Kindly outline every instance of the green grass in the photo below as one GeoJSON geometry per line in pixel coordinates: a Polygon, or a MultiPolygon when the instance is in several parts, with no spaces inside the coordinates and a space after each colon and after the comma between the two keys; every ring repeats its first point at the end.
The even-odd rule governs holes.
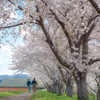
{"type": "MultiPolygon", "coordinates": [[[[66,97],[66,94],[65,94],[61,96],[59,96],[53,93],[51,93],[47,91],[44,91],[40,90],[34,94],[29,100],[77,100],[77,96],[75,94],[71,99],[70,97],[66,97]]],[[[96,100],[94,95],[90,96],[92,95],[89,95],[89,100],[96,100]]]]}
{"type": "Polygon", "coordinates": [[[24,91],[12,91],[4,92],[0,92],[0,98],[1,98],[14,95],[19,94],[21,94],[28,91],[26,90],[22,90],[24,91]]]}

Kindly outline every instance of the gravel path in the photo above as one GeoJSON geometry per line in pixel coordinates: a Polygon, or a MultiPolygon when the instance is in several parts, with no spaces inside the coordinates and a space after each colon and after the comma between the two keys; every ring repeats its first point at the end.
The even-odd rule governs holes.
{"type": "Polygon", "coordinates": [[[33,92],[29,93],[30,92],[27,92],[22,94],[11,96],[3,98],[0,99],[1,100],[28,100],[33,94],[33,92]]]}

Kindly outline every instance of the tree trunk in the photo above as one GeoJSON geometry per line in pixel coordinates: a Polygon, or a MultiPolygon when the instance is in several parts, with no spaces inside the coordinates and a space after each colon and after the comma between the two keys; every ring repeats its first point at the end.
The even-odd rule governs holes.
{"type": "Polygon", "coordinates": [[[63,95],[63,88],[62,90],[61,86],[59,86],[59,95],[63,95]]]}
{"type": "Polygon", "coordinates": [[[72,97],[72,92],[73,94],[72,90],[72,87],[71,86],[67,86],[67,92],[66,90],[67,97],[72,97]]]}
{"type": "Polygon", "coordinates": [[[62,81],[57,82],[59,83],[58,86],[59,95],[63,95],[63,92],[62,81]]]}
{"type": "Polygon", "coordinates": [[[53,93],[56,93],[56,85],[54,83],[53,88],[53,93]]]}
{"type": "Polygon", "coordinates": [[[98,92],[97,95],[97,100],[100,100],[100,92],[98,92]]]}
{"type": "Polygon", "coordinates": [[[97,100],[100,100],[100,77],[98,77],[98,89],[97,96],[97,100]]]}
{"type": "Polygon", "coordinates": [[[77,92],[78,100],[87,99],[88,99],[88,94],[86,82],[86,75],[85,73],[83,77],[82,74],[83,73],[78,72],[79,76],[78,75],[79,79],[78,79],[75,77],[74,77],[76,82],[77,88],[77,92]]]}

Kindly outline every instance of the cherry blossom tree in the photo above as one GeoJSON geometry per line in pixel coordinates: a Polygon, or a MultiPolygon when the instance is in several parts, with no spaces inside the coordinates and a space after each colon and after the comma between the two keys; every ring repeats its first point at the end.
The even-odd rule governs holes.
{"type": "Polygon", "coordinates": [[[72,97],[72,89],[71,82],[67,82],[66,78],[67,78],[71,75],[69,75],[67,70],[66,69],[65,72],[67,71],[67,74],[65,73],[67,75],[64,75],[64,70],[63,71],[59,65],[59,67],[55,67],[57,66],[56,62],[57,62],[55,58],[54,60],[54,55],[52,58],[52,51],[50,55],[49,53],[50,53],[49,49],[46,49],[45,46],[43,47],[42,48],[40,42],[37,47],[37,43],[34,43],[30,42],[32,43],[27,43],[27,45],[25,46],[20,46],[16,47],[12,46],[15,48],[15,51],[14,51],[12,56],[13,58],[12,64],[10,65],[10,69],[14,70],[18,70],[18,72],[26,72],[30,74],[31,76],[35,76],[35,77],[39,75],[40,76],[43,78],[44,76],[45,75],[49,77],[49,84],[45,77],[45,81],[47,81],[43,84],[48,83],[48,86],[46,85],[47,90],[54,93],[59,93],[57,94],[62,95],[63,93],[63,87],[65,83],[67,88],[68,86],[69,90],[67,94],[69,93],[69,95],[66,95],[72,97]],[[69,86],[71,86],[71,92],[69,87],[69,86]],[[34,47],[36,49],[31,49],[34,47]],[[52,81],[50,84],[50,80],[52,81]],[[54,70],[54,75],[53,73],[54,70]],[[40,47],[40,51],[39,49],[40,47]],[[70,90],[70,94],[69,92],[70,90]],[[42,51],[44,52],[41,52],[42,51]],[[48,67],[49,66],[51,67],[48,67]],[[35,74],[32,74],[33,73],[35,74]]]}

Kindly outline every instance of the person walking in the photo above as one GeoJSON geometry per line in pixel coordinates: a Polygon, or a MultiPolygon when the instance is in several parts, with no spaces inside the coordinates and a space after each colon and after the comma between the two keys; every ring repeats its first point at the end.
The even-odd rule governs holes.
{"type": "Polygon", "coordinates": [[[31,83],[30,79],[28,79],[27,83],[28,89],[29,94],[31,91],[31,83]]]}
{"type": "Polygon", "coordinates": [[[36,92],[36,88],[37,82],[34,77],[32,82],[33,88],[33,92],[36,92]]]}

